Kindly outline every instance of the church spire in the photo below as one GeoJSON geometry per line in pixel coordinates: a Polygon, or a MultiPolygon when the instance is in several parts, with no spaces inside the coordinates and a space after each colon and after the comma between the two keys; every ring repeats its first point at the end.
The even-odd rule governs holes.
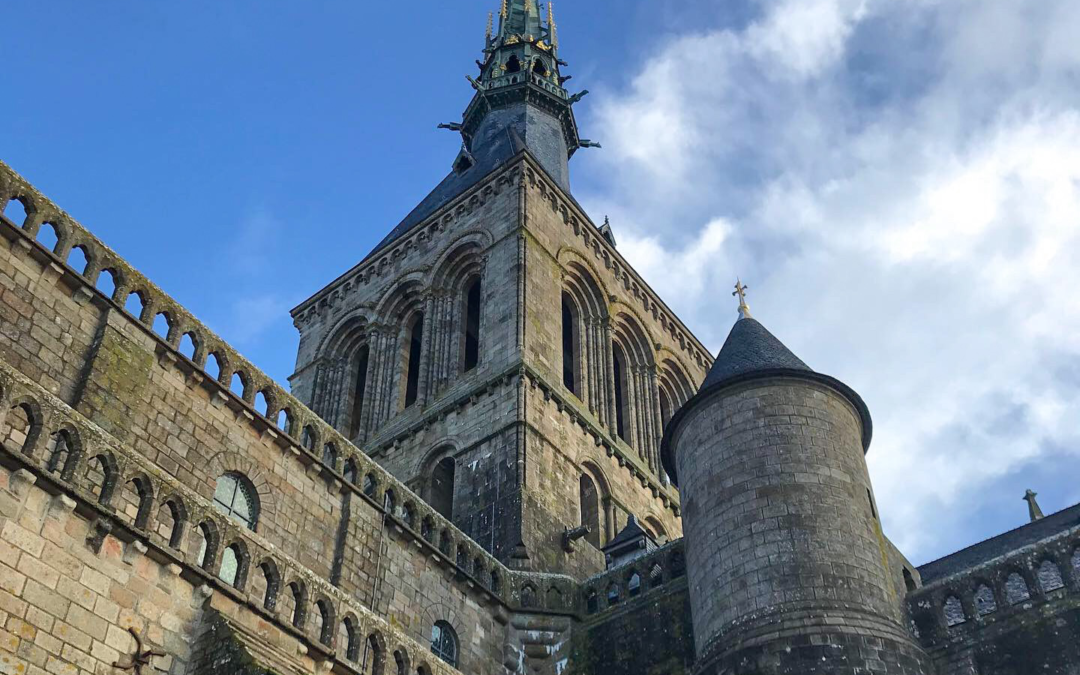
{"type": "Polygon", "coordinates": [[[494,15],[489,15],[485,39],[484,59],[476,62],[481,71],[478,77],[467,77],[476,92],[460,123],[440,125],[462,133],[464,147],[455,164],[455,170],[466,170],[477,163],[484,164],[483,156],[506,155],[505,150],[490,145],[508,138],[514,147],[512,155],[526,148],[560,186],[569,191],[569,159],[579,148],[599,146],[579,136],[572,107],[587,94],[587,90],[572,95],[563,87],[570,77],[562,75],[562,69],[568,65],[558,57],[559,45],[553,5],[544,6],[537,0],[499,0],[498,29],[494,28],[494,15]]]}

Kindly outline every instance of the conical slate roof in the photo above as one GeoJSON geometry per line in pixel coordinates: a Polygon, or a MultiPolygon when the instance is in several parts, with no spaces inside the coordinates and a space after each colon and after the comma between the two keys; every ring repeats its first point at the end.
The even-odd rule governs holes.
{"type": "Polygon", "coordinates": [[[673,440],[682,421],[690,410],[716,390],[735,383],[759,377],[765,378],[779,376],[804,378],[828,385],[846,397],[856,409],[863,422],[863,447],[868,450],[872,433],[872,422],[866,405],[856,392],[835,378],[815,372],[793,353],[758,321],[750,317],[745,305],[740,308],[741,317],[735,324],[698,392],[673,416],[666,429],[661,444],[661,459],[666,472],[674,484],[679,485],[674,454],[673,440]]]}
{"type": "Polygon", "coordinates": [[[797,370],[812,371],[809,367],[793,353],[758,321],[746,316],[735,323],[702,386],[702,390],[734,377],[758,371],[777,370],[797,370]]]}

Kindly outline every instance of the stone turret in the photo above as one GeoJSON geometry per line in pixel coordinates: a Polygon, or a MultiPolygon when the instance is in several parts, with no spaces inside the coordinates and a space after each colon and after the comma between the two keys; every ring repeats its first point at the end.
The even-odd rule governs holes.
{"type": "Polygon", "coordinates": [[[837,380],[813,371],[749,314],[743,300],[737,321],[699,392],[673,417],[661,449],[666,469],[681,491],[693,622],[700,675],[905,674],[931,675],[933,668],[903,626],[901,606],[888,567],[888,544],[881,532],[864,455],[871,439],[871,419],[865,404],[853,390],[837,380]]]}

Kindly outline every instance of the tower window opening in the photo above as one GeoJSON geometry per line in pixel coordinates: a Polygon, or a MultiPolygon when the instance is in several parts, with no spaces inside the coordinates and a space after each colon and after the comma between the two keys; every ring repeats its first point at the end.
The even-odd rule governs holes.
{"type": "Polygon", "coordinates": [[[533,73],[541,76],[545,76],[547,71],[541,60],[538,58],[534,60],[532,71],[533,69],[533,73]]]}
{"type": "Polygon", "coordinates": [[[431,482],[431,492],[429,502],[437,512],[448,520],[453,520],[453,504],[456,475],[456,463],[454,457],[445,457],[437,463],[432,473],[431,482]]]}
{"type": "Polygon", "coordinates": [[[409,347],[406,372],[405,407],[409,407],[417,402],[419,391],[419,382],[424,324],[424,319],[422,315],[416,317],[412,325],[409,336],[409,347]]]}
{"type": "Polygon", "coordinates": [[[867,488],[867,495],[871,513],[874,520],[878,520],[878,516],[871,491],[867,488]]]}
{"type": "Polygon", "coordinates": [[[466,295],[466,304],[464,334],[464,371],[468,372],[478,366],[480,346],[479,336],[481,319],[481,280],[477,277],[468,288],[466,295]]]}
{"type": "Polygon", "coordinates": [[[452,627],[446,621],[437,621],[432,629],[431,638],[431,652],[437,657],[456,669],[458,665],[458,641],[457,636],[452,627]]]}
{"type": "Polygon", "coordinates": [[[474,164],[474,163],[470,156],[463,152],[454,165],[454,171],[458,174],[462,174],[469,170],[474,164]]]}
{"type": "Polygon", "coordinates": [[[578,395],[577,376],[577,364],[578,344],[574,313],[569,299],[564,293],[562,301],[562,340],[563,362],[563,384],[573,394],[578,395]]]}
{"type": "Polygon", "coordinates": [[[599,549],[601,545],[599,495],[595,484],[590,476],[583,474],[579,482],[579,496],[580,524],[589,528],[589,532],[585,538],[590,544],[599,549]]]}
{"type": "Polygon", "coordinates": [[[507,72],[514,73],[521,71],[521,64],[519,59],[517,55],[512,55],[507,62],[506,67],[507,72]]]}
{"type": "Polygon", "coordinates": [[[625,363],[621,349],[617,345],[613,351],[613,368],[615,403],[616,429],[617,435],[629,444],[629,439],[626,408],[627,398],[625,371],[625,363]]]}
{"type": "Polygon", "coordinates": [[[351,422],[351,436],[355,438],[360,433],[364,407],[364,401],[366,392],[370,351],[370,347],[366,345],[361,348],[357,361],[356,372],[356,384],[354,390],[354,397],[351,422]]]}

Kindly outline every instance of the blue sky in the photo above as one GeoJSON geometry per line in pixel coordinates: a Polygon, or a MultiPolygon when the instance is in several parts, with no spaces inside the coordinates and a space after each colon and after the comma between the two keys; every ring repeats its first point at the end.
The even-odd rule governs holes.
{"type": "MultiPolygon", "coordinates": [[[[754,313],[810,365],[848,381],[867,398],[877,426],[870,464],[888,532],[918,563],[1025,522],[1024,489],[1034,487],[1048,513],[1080,500],[1080,293],[1080,41],[1080,3],[1067,0],[594,0],[555,5],[572,88],[593,91],[577,109],[583,135],[604,143],[604,150],[582,152],[572,162],[574,193],[597,220],[610,213],[623,252],[715,352],[735,317],[726,292],[737,274],[749,281],[754,313]]],[[[5,5],[0,156],[280,382],[292,372],[296,337],[287,310],[358,261],[448,170],[458,139],[434,125],[458,119],[471,94],[463,75],[474,72],[492,0],[398,3],[244,1],[164,3],[9,0],[5,5]]]]}

